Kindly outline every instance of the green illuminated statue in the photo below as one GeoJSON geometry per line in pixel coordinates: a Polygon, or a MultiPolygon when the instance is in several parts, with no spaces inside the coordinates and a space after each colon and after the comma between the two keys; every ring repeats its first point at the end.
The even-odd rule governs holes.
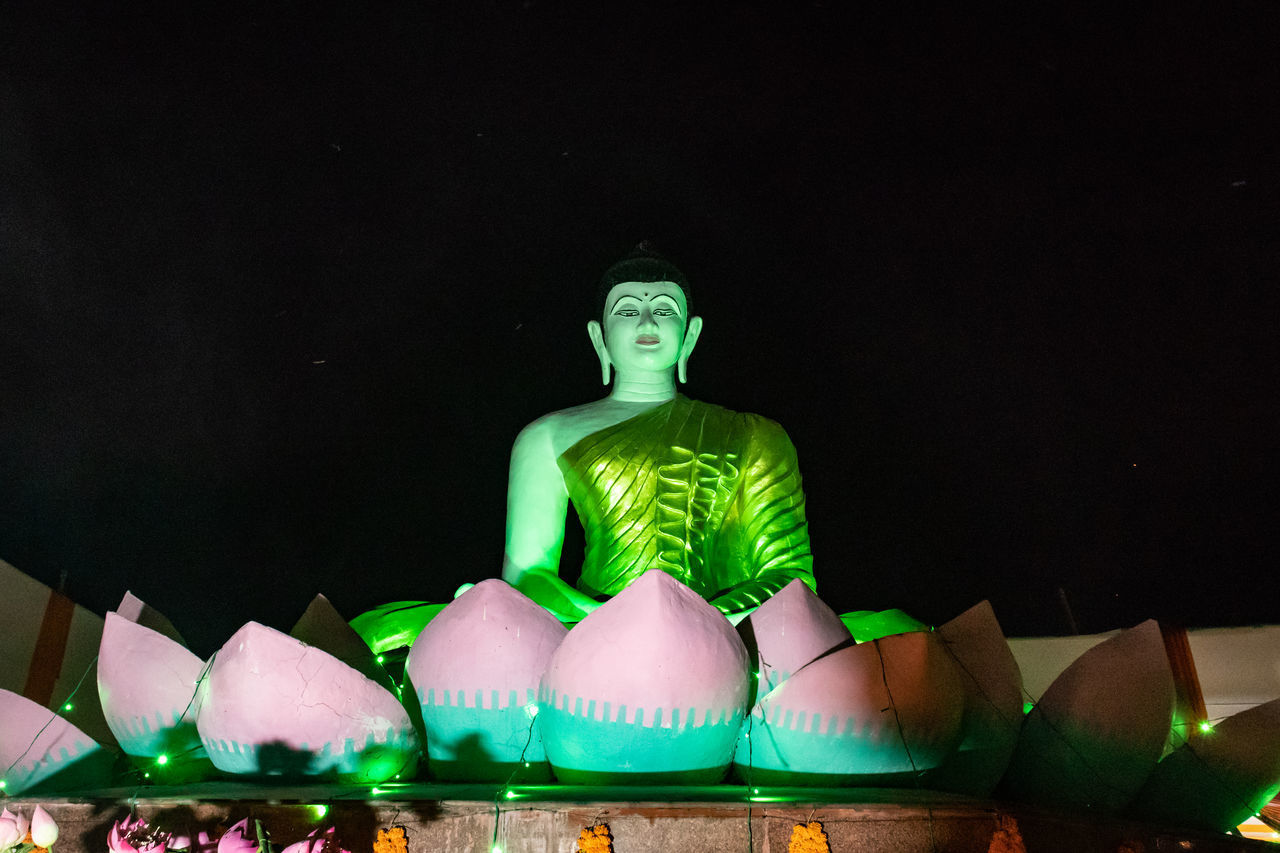
{"type": "Polygon", "coordinates": [[[546,415],[525,427],[512,450],[503,578],[565,621],[579,620],[652,567],[673,575],[728,615],[750,610],[797,577],[814,586],[803,493],[794,449],[784,430],[771,420],[687,399],[676,392],[676,377],[685,382],[687,364],[703,328],[702,318],[689,315],[689,285],[673,264],[642,249],[606,270],[600,285],[602,317],[588,322],[588,333],[600,361],[603,383],[613,387],[605,399],[546,415]],[[560,577],[559,566],[568,503],[574,505],[586,534],[585,562],[575,587],[560,577]]]}

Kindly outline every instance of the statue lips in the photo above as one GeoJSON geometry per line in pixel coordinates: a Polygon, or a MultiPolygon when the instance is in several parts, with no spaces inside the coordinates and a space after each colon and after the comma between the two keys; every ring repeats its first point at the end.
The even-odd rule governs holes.
{"type": "Polygon", "coordinates": [[[656,346],[660,344],[660,340],[657,336],[649,335],[640,335],[634,340],[637,345],[648,347],[656,346]]]}

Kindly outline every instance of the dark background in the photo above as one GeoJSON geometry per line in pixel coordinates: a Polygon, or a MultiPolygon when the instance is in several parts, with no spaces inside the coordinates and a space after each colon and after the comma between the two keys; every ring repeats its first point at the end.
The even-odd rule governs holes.
{"type": "Polygon", "coordinates": [[[804,471],[820,594],[838,610],[901,607],[935,624],[988,597],[1009,634],[1069,633],[1061,588],[1081,632],[1108,630],[1153,616],[1191,626],[1276,622],[1276,306],[1280,6],[1273,2],[985,4],[981,7],[827,3],[582,4],[480,0],[455,4],[131,4],[129,13],[44,4],[7,13],[0,40],[0,557],[102,613],[129,589],[167,614],[205,655],[249,618],[287,629],[318,591],[349,617],[389,599],[439,599],[500,569],[508,447],[529,419],[603,393],[584,329],[599,272],[641,239],[653,240],[686,269],[707,327],[692,364],[688,395],[775,418],[791,432],[804,471]]]}

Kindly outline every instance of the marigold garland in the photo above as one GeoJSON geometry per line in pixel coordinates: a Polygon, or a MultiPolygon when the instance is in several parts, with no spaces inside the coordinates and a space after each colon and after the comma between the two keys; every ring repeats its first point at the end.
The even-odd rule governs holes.
{"type": "Polygon", "coordinates": [[[608,825],[603,823],[582,829],[577,844],[578,853],[613,853],[612,839],[608,825]]]}
{"type": "Polygon", "coordinates": [[[787,853],[831,853],[828,838],[820,821],[811,821],[806,824],[796,824],[793,828],[787,853]]]}
{"type": "Polygon", "coordinates": [[[407,838],[404,826],[393,826],[387,829],[378,829],[377,838],[373,845],[373,853],[407,853],[407,838]]]}
{"type": "Polygon", "coordinates": [[[993,835],[987,853],[1027,853],[1016,819],[1009,815],[999,815],[998,820],[998,826],[993,835]]]}

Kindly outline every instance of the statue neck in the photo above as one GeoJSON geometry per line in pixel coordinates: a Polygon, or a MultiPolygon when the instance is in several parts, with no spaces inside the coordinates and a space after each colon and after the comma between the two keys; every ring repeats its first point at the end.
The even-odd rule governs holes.
{"type": "Polygon", "coordinates": [[[676,385],[673,372],[668,370],[654,373],[645,372],[638,375],[624,375],[620,373],[615,377],[609,399],[622,402],[636,402],[659,403],[673,399],[676,395],[676,385]]]}

